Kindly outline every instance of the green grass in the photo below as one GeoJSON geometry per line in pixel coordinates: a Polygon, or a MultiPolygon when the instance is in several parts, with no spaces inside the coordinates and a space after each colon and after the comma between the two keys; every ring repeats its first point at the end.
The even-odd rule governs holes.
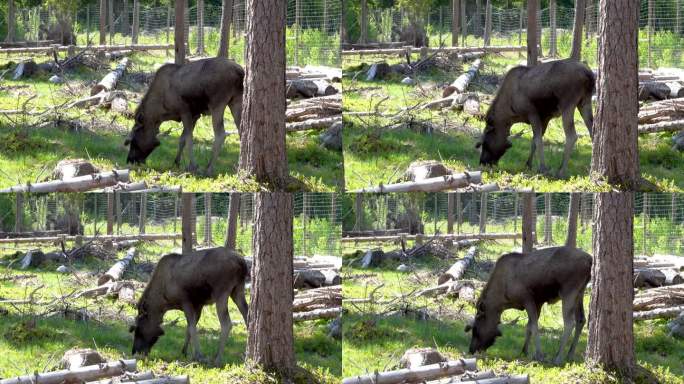
{"type": "MultiPolygon", "coordinates": [[[[28,110],[43,111],[53,107],[57,109],[41,117],[26,117],[22,115],[0,116],[0,188],[27,182],[34,183],[47,177],[57,162],[65,158],[87,158],[104,170],[130,168],[126,162],[127,148],[122,144],[133,124],[132,115],[126,116],[96,108],[88,111],[76,109],[64,110],[61,105],[89,94],[89,85],[103,77],[105,71],[93,71],[83,67],[66,75],[69,84],[55,85],[48,82],[49,75],[44,74],[30,79],[4,80],[0,89],[0,109],[20,109],[25,101],[34,97],[27,105],[28,110]],[[58,114],[65,120],[78,119],[84,122],[99,121],[98,127],[85,131],[73,131],[65,123],[56,127],[38,128],[32,126],[58,114]]],[[[233,190],[256,191],[262,188],[257,182],[237,176],[239,139],[235,133],[227,138],[216,164],[214,177],[184,172],[188,160],[184,157],[180,169],[173,164],[182,127],[178,122],[167,122],[161,125],[161,145],[150,156],[144,166],[132,166],[131,180],[144,180],[153,185],[181,185],[185,191],[220,191],[233,190]]],[[[287,134],[288,163],[291,175],[303,183],[304,188],[315,191],[332,191],[342,189],[343,173],[340,166],[343,162],[341,152],[325,150],[318,142],[318,132],[299,132],[287,134]]],[[[194,133],[195,145],[194,150],[200,171],[204,172],[210,158],[213,135],[210,117],[204,116],[198,121],[194,133]]],[[[133,55],[131,72],[152,72],[167,59],[163,53],[133,55]]],[[[135,94],[135,100],[129,100],[129,110],[134,111],[145,87],[124,77],[118,88],[135,94]]],[[[232,116],[227,108],[225,116],[226,130],[236,131],[232,116]]],[[[0,66],[13,59],[4,57],[0,62],[0,66]]]]}
{"type": "MultiPolygon", "coordinates": [[[[436,130],[431,134],[405,127],[391,127],[400,120],[381,117],[345,116],[344,147],[346,188],[350,190],[394,182],[399,178],[410,163],[417,160],[440,160],[456,171],[479,170],[479,151],[474,147],[484,127],[483,120],[455,111],[445,109],[441,111],[410,111],[401,120],[429,121],[436,130]]],[[[517,124],[512,127],[513,145],[501,159],[497,166],[483,169],[483,183],[496,182],[503,188],[533,188],[538,191],[554,192],[571,191],[606,191],[612,188],[609,184],[592,182],[589,176],[591,157],[591,141],[580,115],[576,112],[575,123],[579,138],[569,162],[567,179],[537,174],[537,159],[532,170],[527,170],[526,165],[533,133],[527,124],[517,124]]],[[[343,81],[343,89],[359,90],[344,93],[343,103],[346,112],[371,112],[379,105],[379,112],[394,113],[420,103],[440,98],[442,87],[455,79],[462,71],[444,71],[434,68],[415,77],[420,86],[408,86],[400,83],[401,77],[397,76],[383,81],[366,81],[356,61],[343,63],[346,75],[343,81]]],[[[671,149],[671,133],[651,135],[641,135],[639,140],[641,174],[663,191],[684,191],[684,154],[671,149]]],[[[500,77],[521,60],[514,54],[503,56],[489,55],[484,61],[484,67],[468,90],[493,95],[497,87],[489,79],[500,77]]],[[[561,162],[564,143],[564,135],[560,119],[553,119],[544,137],[545,163],[555,173],[561,162]]],[[[481,113],[485,114],[488,100],[481,101],[481,113]]],[[[369,63],[380,58],[363,58],[369,63]]]]}
{"type": "MultiPolygon", "coordinates": [[[[389,309],[380,305],[357,304],[357,307],[345,303],[343,350],[343,377],[390,369],[397,365],[402,354],[411,347],[434,347],[450,358],[466,357],[470,338],[464,331],[465,319],[475,314],[474,306],[462,300],[438,297],[409,300],[408,306],[412,308],[425,308],[438,316],[425,321],[400,316],[384,317],[377,314],[389,309]]],[[[581,337],[574,360],[562,366],[536,362],[520,355],[525,333],[526,315],[523,311],[507,310],[502,317],[502,336],[478,361],[478,369],[491,369],[500,374],[529,374],[531,383],[620,383],[619,379],[599,370],[591,370],[584,366],[582,355],[586,347],[586,327],[581,337]]],[[[352,267],[346,269],[343,289],[345,298],[367,297],[371,290],[383,284],[375,293],[376,300],[385,301],[434,284],[439,271],[445,270],[453,261],[428,257],[411,263],[413,270],[408,273],[396,272],[397,263],[389,263],[371,270],[352,267]],[[374,275],[354,280],[350,276],[369,273],[374,275]]],[[[664,320],[636,322],[634,330],[638,363],[653,374],[662,383],[683,383],[684,367],[681,362],[684,357],[684,341],[668,337],[664,320]]],[[[543,306],[540,322],[543,350],[547,359],[554,358],[562,328],[562,319],[560,315],[560,303],[543,306]]],[[[480,249],[478,264],[466,272],[465,279],[487,280],[487,272],[482,267],[482,260],[493,260],[513,247],[511,243],[486,243],[480,249]]],[[[345,266],[350,262],[355,254],[345,254],[345,266]]],[[[589,293],[585,298],[585,308],[589,303],[589,293]]],[[[636,382],[651,382],[639,378],[636,382]]]]}
{"type": "MultiPolygon", "coordinates": [[[[38,317],[34,325],[29,324],[36,314],[46,309],[22,305],[19,310],[5,305],[0,321],[0,349],[4,352],[0,357],[0,377],[10,377],[53,369],[65,351],[73,347],[96,348],[109,359],[120,359],[130,356],[133,341],[124,316],[135,316],[135,307],[105,298],[95,299],[80,299],[73,304],[95,313],[100,310],[111,311],[124,315],[121,319],[83,322],[70,320],[61,316],[46,318],[38,317]]],[[[185,319],[181,311],[169,311],[165,317],[165,334],[154,347],[149,357],[139,363],[139,371],[151,370],[158,374],[188,374],[194,383],[234,382],[239,383],[278,383],[277,379],[263,372],[247,370],[243,363],[247,337],[246,329],[237,309],[231,301],[229,305],[230,318],[240,323],[233,327],[225,349],[223,368],[196,363],[183,356],[180,351],[185,337],[185,319]]],[[[337,383],[341,374],[341,343],[327,337],[327,321],[314,321],[295,324],[295,348],[298,365],[307,370],[322,383],[337,383]]],[[[47,264],[39,268],[21,272],[8,268],[4,262],[0,269],[0,276],[16,273],[35,273],[35,278],[10,282],[4,281],[0,282],[0,296],[4,299],[24,299],[36,286],[43,285],[34,296],[37,301],[45,301],[83,287],[77,284],[73,276],[54,273],[56,265],[47,264]]],[[[204,308],[199,325],[202,352],[208,357],[215,353],[220,329],[213,305],[204,308]]],[[[79,278],[94,286],[94,276],[90,271],[103,271],[112,261],[88,260],[72,265],[79,278]]],[[[142,245],[140,249],[141,261],[153,262],[170,247],[155,245],[142,245]]],[[[146,277],[129,270],[124,278],[142,281],[146,281],[146,277]]],[[[12,259],[12,255],[2,250],[3,260],[7,262],[12,259]]],[[[307,383],[305,378],[297,382],[307,383]]]]}

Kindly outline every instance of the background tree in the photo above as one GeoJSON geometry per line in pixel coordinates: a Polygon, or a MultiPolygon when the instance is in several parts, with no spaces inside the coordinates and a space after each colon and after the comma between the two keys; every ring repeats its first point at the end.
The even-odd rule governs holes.
{"type": "Polygon", "coordinates": [[[538,56],[538,48],[537,17],[537,12],[539,5],[539,0],[528,0],[527,7],[527,23],[528,21],[527,30],[527,66],[534,66],[537,64],[538,56]]]}
{"type": "Polygon", "coordinates": [[[230,249],[236,249],[237,227],[237,222],[239,211],[240,200],[241,194],[237,192],[232,192],[230,196],[228,214],[227,231],[226,238],[224,246],[230,249]]]}
{"type": "Polygon", "coordinates": [[[582,32],[585,19],[585,13],[586,5],[585,0],[575,0],[575,12],[573,30],[573,37],[572,44],[571,53],[570,57],[576,60],[580,60],[581,56],[582,36],[582,32]]]}
{"type": "Polygon", "coordinates": [[[222,0],[222,14],[220,30],[220,38],[219,45],[218,56],[228,58],[228,54],[230,47],[230,25],[232,20],[233,14],[233,0],[222,0]]]}
{"type": "Polygon", "coordinates": [[[245,87],[241,123],[241,137],[239,169],[247,174],[255,177],[258,182],[266,183],[277,190],[287,187],[288,175],[285,130],[285,112],[286,108],[285,89],[285,38],[286,0],[248,0],[247,30],[245,76],[245,87]]]}
{"type": "Polygon", "coordinates": [[[186,0],[175,0],[175,18],[174,41],[175,63],[182,66],[185,62],[185,52],[186,54],[185,42],[186,38],[185,33],[185,16],[186,0]]]}
{"type": "Polygon", "coordinates": [[[566,241],[565,245],[571,247],[575,248],[577,240],[577,223],[581,196],[580,193],[571,193],[570,198],[568,212],[568,225],[567,232],[566,241]]]}
{"type": "MultiPolygon", "coordinates": [[[[293,242],[292,238],[293,216],[293,199],[290,193],[256,193],[254,230],[252,239],[254,260],[251,272],[252,287],[250,292],[251,302],[249,313],[247,356],[248,363],[269,371],[276,371],[286,378],[291,375],[295,365],[292,311],[293,293],[293,242]]],[[[274,0],[264,0],[264,3],[274,0]]]]}

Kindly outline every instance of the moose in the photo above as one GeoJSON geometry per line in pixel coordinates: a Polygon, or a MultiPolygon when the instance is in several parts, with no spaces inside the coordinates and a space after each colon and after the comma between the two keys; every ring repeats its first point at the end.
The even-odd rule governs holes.
{"type": "Polygon", "coordinates": [[[529,319],[527,324],[526,333],[522,354],[527,355],[530,338],[534,338],[535,346],[534,359],[542,361],[543,357],[538,328],[538,320],[543,304],[562,300],[562,311],[564,326],[558,353],[553,362],[559,365],[563,363],[563,352],[574,325],[575,333],[567,355],[567,359],[572,359],[577,343],[586,320],[584,315],[583,300],[584,292],[590,279],[592,257],[584,251],[570,247],[551,247],[534,251],[528,254],[511,253],[501,256],[497,261],[487,283],[476,304],[477,311],[474,321],[466,326],[465,331],[472,333],[469,349],[471,354],[488,349],[501,334],[499,325],[502,312],[506,309],[526,310],[529,319]]]}
{"type": "Polygon", "coordinates": [[[207,168],[207,175],[213,174],[214,167],[227,134],[224,128],[224,112],[228,105],[239,133],[240,127],[243,92],[244,71],[241,66],[224,58],[209,58],[191,62],[184,65],[166,64],[157,71],[148,90],[134,113],[135,123],[125,142],[129,149],[127,163],[144,163],[153,150],[160,145],[158,137],[160,124],[170,120],[182,122],[183,128],[174,165],[179,166],[184,146],[189,160],[188,170],[193,173],[198,169],[193,154],[193,132],[197,121],[201,115],[211,115],[214,134],[214,142],[212,148],[212,155],[207,168]]]}
{"type": "Polygon", "coordinates": [[[511,126],[516,123],[526,123],[531,125],[533,133],[530,154],[526,164],[531,170],[535,151],[539,160],[539,172],[543,174],[548,172],[545,164],[542,138],[546,131],[549,121],[553,118],[561,116],[566,140],[564,149],[563,158],[558,174],[559,179],[566,177],[568,161],[577,139],[574,122],[574,109],[578,109],[591,137],[593,125],[592,97],[595,87],[595,75],[584,63],[571,59],[567,59],[540,64],[533,67],[519,66],[512,69],[506,74],[496,95],[485,116],[486,127],[481,138],[476,144],[476,148],[481,148],[480,165],[495,165],[512,145],[509,139],[511,126]]]}
{"type": "Polygon", "coordinates": [[[134,333],[132,353],[148,354],[155,343],[164,333],[161,325],[165,312],[175,309],[184,311],[187,322],[186,337],[182,352],[186,356],[190,344],[193,349],[193,359],[200,361],[205,359],[201,353],[197,331],[197,325],[204,306],[212,303],[216,303],[216,311],[221,330],[215,362],[218,366],[222,359],[224,346],[232,327],[227,305],[229,295],[238,308],[246,325],[248,324],[248,307],[245,297],[244,285],[248,275],[248,265],[242,256],[235,251],[222,247],[199,250],[185,255],[174,253],[163,256],[159,261],[137,305],[138,314],[134,324],[129,330],[134,333]]]}

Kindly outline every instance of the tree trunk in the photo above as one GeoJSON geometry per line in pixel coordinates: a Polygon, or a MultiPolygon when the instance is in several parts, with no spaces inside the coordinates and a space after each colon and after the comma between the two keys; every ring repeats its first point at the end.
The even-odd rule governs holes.
{"type": "Polygon", "coordinates": [[[115,30],[114,26],[115,22],[114,11],[114,0],[109,0],[108,3],[108,18],[109,40],[109,44],[112,45],[114,44],[113,39],[114,41],[115,30]]]}
{"type": "Polygon", "coordinates": [[[545,244],[549,245],[553,244],[552,228],[553,224],[552,212],[551,195],[550,193],[545,193],[544,196],[545,209],[544,232],[544,240],[545,244]]]}
{"type": "Polygon", "coordinates": [[[460,1],[462,0],[452,0],[452,44],[450,44],[454,47],[458,46],[460,29],[459,25],[460,19],[460,6],[461,8],[460,1]]]}
{"type": "Polygon", "coordinates": [[[197,25],[196,27],[197,31],[196,36],[197,34],[197,51],[198,55],[204,55],[204,0],[197,0],[197,8],[196,12],[197,22],[196,20],[197,25]]]}
{"type": "Polygon", "coordinates": [[[575,13],[573,30],[573,34],[572,47],[570,57],[576,60],[580,60],[581,56],[582,38],[582,30],[584,22],[585,16],[585,0],[575,0],[575,13]]]}
{"type": "Polygon", "coordinates": [[[556,0],[550,0],[549,7],[550,29],[550,43],[549,56],[553,58],[557,57],[557,9],[556,0]]]}
{"type": "Polygon", "coordinates": [[[128,0],[123,0],[123,3],[121,17],[122,20],[121,25],[121,32],[123,36],[126,36],[131,32],[130,27],[130,21],[128,15],[128,0]]]}
{"type": "Polygon", "coordinates": [[[132,44],[138,44],[139,31],[140,19],[140,7],[139,0],[134,0],[133,5],[133,16],[132,39],[132,44]]]}
{"type": "Polygon", "coordinates": [[[568,225],[565,246],[576,248],[577,230],[577,222],[579,210],[579,206],[581,197],[580,193],[570,193],[570,199],[568,213],[568,225]]]}
{"type": "Polygon", "coordinates": [[[146,231],[146,227],[147,205],[147,193],[143,192],[140,197],[141,198],[140,202],[139,223],[139,233],[143,235],[146,231]]]}
{"type": "Polygon", "coordinates": [[[346,1],[348,0],[341,0],[341,13],[340,32],[340,36],[341,42],[347,43],[348,41],[347,37],[346,22],[346,1]]]}
{"type": "Polygon", "coordinates": [[[633,0],[600,1],[599,46],[599,66],[597,84],[598,106],[595,119],[591,170],[594,178],[601,178],[609,183],[628,188],[637,188],[639,183],[639,160],[637,144],[638,138],[638,102],[637,98],[638,82],[638,54],[637,49],[639,4],[633,0]],[[624,54],[616,55],[616,51],[624,54]]]}
{"type": "Polygon", "coordinates": [[[230,40],[230,28],[233,16],[233,0],[223,0],[222,10],[222,14],[220,30],[220,37],[219,46],[218,57],[222,57],[229,58],[230,40]]]}
{"type": "Polygon", "coordinates": [[[99,19],[99,45],[106,45],[106,26],[107,4],[107,0],[100,0],[99,19]]]}
{"type": "Polygon", "coordinates": [[[486,232],[487,212],[488,195],[486,192],[482,192],[480,197],[481,197],[480,209],[479,224],[479,233],[482,233],[481,234],[486,232]]]}
{"type": "MultiPolygon", "coordinates": [[[[587,360],[604,368],[631,377],[635,364],[633,328],[633,258],[634,254],[633,235],[633,210],[634,196],[632,192],[597,193],[594,215],[594,231],[593,245],[594,259],[592,267],[592,283],[587,350],[587,360]]],[[[633,11],[637,16],[638,3],[634,1],[608,0],[601,0],[601,9],[610,12],[624,9],[633,11]],[[615,4],[615,9],[606,8],[606,3],[615,4]]]]}
{"type": "Polygon", "coordinates": [[[17,233],[21,233],[23,230],[23,226],[24,204],[24,193],[15,193],[15,222],[14,231],[17,233]]]}
{"type": "Polygon", "coordinates": [[[491,0],[487,0],[486,4],[485,15],[485,27],[484,42],[484,46],[490,46],[492,29],[492,7],[491,0]]]}
{"type": "Polygon", "coordinates": [[[240,200],[241,194],[233,191],[230,195],[229,208],[226,238],[225,247],[231,249],[236,249],[237,225],[237,220],[239,212],[240,200]]]}
{"type": "MultiPolygon", "coordinates": [[[[249,363],[269,371],[275,371],[285,377],[290,377],[295,366],[292,311],[293,295],[293,242],[292,238],[293,218],[293,201],[291,193],[260,193],[256,195],[254,232],[252,241],[254,257],[251,273],[252,288],[250,296],[248,340],[246,356],[249,363]]],[[[265,0],[251,0],[250,14],[257,8],[261,8],[260,12],[270,9],[272,13],[277,9],[284,12],[285,8],[283,2],[272,8],[268,7],[265,0]]],[[[253,23],[248,20],[248,31],[253,23]]]]}
{"type": "Polygon", "coordinates": [[[8,4],[7,9],[8,7],[7,20],[7,31],[6,42],[14,42],[16,37],[16,15],[15,13],[16,9],[15,5],[14,0],[8,0],[8,4]]]}
{"type": "Polygon", "coordinates": [[[106,234],[111,236],[114,232],[114,196],[115,192],[107,192],[107,225],[106,234]]]}
{"type": "Polygon", "coordinates": [[[475,12],[473,22],[474,29],[475,31],[475,36],[479,37],[483,36],[482,23],[482,19],[481,0],[475,0],[475,12]]]}
{"type": "Polygon", "coordinates": [[[528,0],[527,7],[527,23],[528,21],[527,30],[527,66],[536,66],[538,58],[537,23],[537,15],[539,0],[528,0]]]}
{"type": "Polygon", "coordinates": [[[204,194],[204,242],[207,246],[211,246],[213,244],[212,221],[212,193],[208,192],[204,194]]]}
{"type": "Polygon", "coordinates": [[[192,252],[193,248],[193,221],[194,212],[193,207],[194,193],[182,193],[181,210],[182,241],[182,250],[183,254],[188,254],[192,252]]]}
{"type": "Polygon", "coordinates": [[[535,196],[534,192],[524,192],[522,199],[522,241],[523,245],[522,249],[523,253],[527,254],[533,250],[534,242],[534,230],[535,232],[534,223],[535,209],[534,202],[535,196]]]}
{"type": "Polygon", "coordinates": [[[240,158],[239,166],[241,170],[255,178],[258,182],[269,184],[271,188],[282,189],[287,185],[288,173],[285,133],[286,100],[285,95],[285,25],[286,13],[285,0],[270,1],[262,0],[250,0],[248,4],[246,56],[245,73],[245,88],[242,115],[240,158]]]}
{"type": "Polygon", "coordinates": [[[368,7],[367,0],[361,0],[361,4],[360,27],[360,38],[359,42],[362,44],[366,44],[368,39],[368,7]]]}
{"type": "Polygon", "coordinates": [[[447,193],[447,231],[448,235],[453,233],[454,215],[454,199],[455,193],[451,192],[452,193],[447,193]]]}
{"type": "Polygon", "coordinates": [[[175,0],[175,15],[174,44],[175,60],[175,64],[182,65],[185,63],[185,24],[184,20],[186,0],[175,0]]]}

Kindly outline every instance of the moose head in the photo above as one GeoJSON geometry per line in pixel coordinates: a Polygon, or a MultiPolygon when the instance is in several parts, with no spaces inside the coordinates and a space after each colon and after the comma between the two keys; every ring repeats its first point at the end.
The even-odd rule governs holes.
{"type": "Polygon", "coordinates": [[[465,326],[465,332],[472,332],[469,350],[471,354],[488,349],[495,342],[496,338],[502,335],[502,334],[499,328],[500,315],[492,313],[487,313],[484,302],[480,301],[477,305],[477,313],[473,322],[465,326]]]}

